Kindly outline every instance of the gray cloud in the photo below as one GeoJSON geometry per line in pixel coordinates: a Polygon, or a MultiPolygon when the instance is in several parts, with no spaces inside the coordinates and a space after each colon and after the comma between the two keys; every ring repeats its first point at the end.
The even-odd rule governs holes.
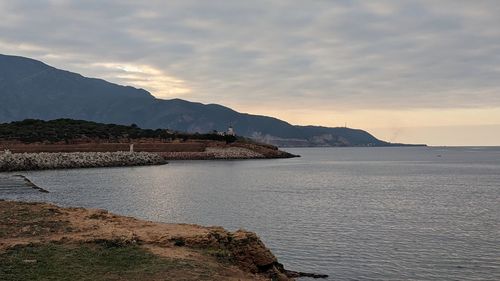
{"type": "Polygon", "coordinates": [[[410,1],[190,1],[63,1],[0,1],[0,52],[34,57],[59,67],[123,83],[134,83],[157,94],[175,96],[200,101],[246,106],[267,102],[295,108],[305,107],[341,109],[397,108],[484,107],[500,106],[500,7],[496,1],[410,1]],[[147,76],[133,77],[113,68],[116,64],[149,66],[162,72],[151,76],[157,82],[148,87],[147,76]],[[190,92],[155,93],[161,83],[189,88],[190,92]]]}

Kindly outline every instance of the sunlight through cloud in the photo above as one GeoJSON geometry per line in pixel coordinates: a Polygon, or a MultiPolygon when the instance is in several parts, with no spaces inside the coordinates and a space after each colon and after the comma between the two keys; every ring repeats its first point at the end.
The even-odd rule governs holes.
{"type": "Polygon", "coordinates": [[[105,75],[109,76],[111,79],[116,80],[122,84],[143,88],[151,92],[151,94],[159,98],[173,98],[185,94],[190,93],[191,89],[187,86],[185,81],[174,77],[167,74],[163,71],[154,67],[147,65],[118,63],[112,62],[107,62],[105,63],[95,63],[91,65],[96,68],[104,68],[105,75]]]}

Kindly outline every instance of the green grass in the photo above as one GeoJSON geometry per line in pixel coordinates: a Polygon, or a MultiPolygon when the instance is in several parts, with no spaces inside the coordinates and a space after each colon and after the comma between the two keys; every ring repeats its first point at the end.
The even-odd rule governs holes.
{"type": "Polygon", "coordinates": [[[153,254],[137,245],[113,246],[102,244],[88,244],[69,245],[53,244],[33,245],[13,248],[4,253],[0,254],[0,280],[6,281],[31,280],[157,280],[177,280],[176,276],[168,273],[188,272],[199,266],[188,261],[182,260],[173,260],[160,257],[153,254]]]}

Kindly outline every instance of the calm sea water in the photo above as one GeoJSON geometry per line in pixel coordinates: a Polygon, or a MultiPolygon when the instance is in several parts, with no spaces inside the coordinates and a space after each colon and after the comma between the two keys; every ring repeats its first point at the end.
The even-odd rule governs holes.
{"type": "Polygon", "coordinates": [[[231,161],[177,161],[165,166],[47,171],[22,173],[51,193],[0,194],[3,198],[54,202],[61,205],[103,208],[118,213],[155,221],[195,223],[205,225],[220,225],[232,230],[243,228],[257,232],[288,269],[329,274],[331,280],[500,280],[500,148],[322,148],[288,149],[303,157],[294,159],[231,161]]]}

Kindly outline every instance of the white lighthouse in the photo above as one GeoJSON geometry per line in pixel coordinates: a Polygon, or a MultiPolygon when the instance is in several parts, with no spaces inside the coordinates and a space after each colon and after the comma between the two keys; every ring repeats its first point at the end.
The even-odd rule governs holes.
{"type": "Polygon", "coordinates": [[[227,133],[227,135],[234,136],[235,136],[235,132],[233,127],[232,126],[231,124],[228,128],[227,133]]]}

